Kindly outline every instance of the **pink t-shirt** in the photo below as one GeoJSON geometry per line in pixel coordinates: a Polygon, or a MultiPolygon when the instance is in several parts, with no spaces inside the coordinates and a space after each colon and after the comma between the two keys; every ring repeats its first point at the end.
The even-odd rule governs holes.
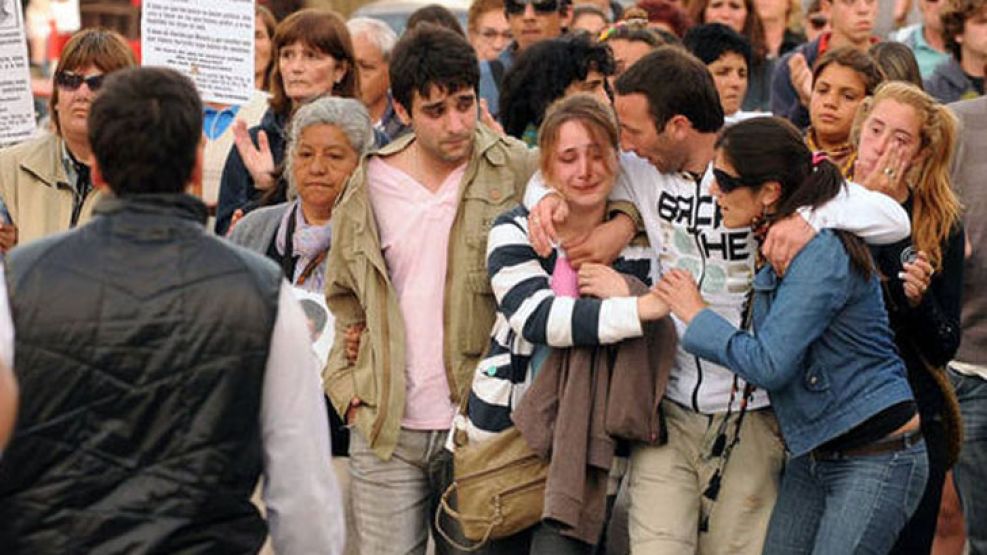
{"type": "Polygon", "coordinates": [[[444,288],[446,276],[449,235],[457,210],[460,183],[465,172],[465,164],[452,172],[434,193],[404,172],[375,157],[369,161],[367,172],[369,197],[377,220],[383,254],[398,297],[406,335],[406,402],[401,425],[406,428],[420,430],[447,430],[457,409],[451,400],[444,362],[444,288]]]}

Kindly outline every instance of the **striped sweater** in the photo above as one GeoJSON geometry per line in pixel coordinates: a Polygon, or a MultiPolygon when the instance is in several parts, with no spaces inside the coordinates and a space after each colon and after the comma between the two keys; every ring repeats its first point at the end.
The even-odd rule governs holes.
{"type": "MultiPolygon", "coordinates": [[[[466,425],[470,440],[481,441],[511,425],[510,415],[533,378],[532,358],[540,362],[545,349],[610,344],[643,334],[635,297],[603,299],[556,297],[550,286],[550,278],[558,255],[556,251],[546,258],[538,257],[529,241],[527,225],[528,211],[521,205],[497,217],[490,231],[487,246],[488,271],[498,308],[487,354],[477,365],[468,401],[468,421],[466,425]]],[[[651,248],[643,237],[625,248],[612,266],[619,272],[635,276],[650,287],[657,273],[657,261],[651,248]]]]}

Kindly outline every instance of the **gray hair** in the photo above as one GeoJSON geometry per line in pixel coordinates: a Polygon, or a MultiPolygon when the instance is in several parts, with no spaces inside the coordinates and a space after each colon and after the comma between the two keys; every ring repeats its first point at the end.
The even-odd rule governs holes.
{"type": "Polygon", "coordinates": [[[372,123],[367,110],[363,104],[355,99],[329,96],[321,96],[303,105],[294,113],[289,127],[284,172],[289,187],[289,197],[293,198],[297,190],[293,175],[293,155],[297,147],[302,131],[314,125],[326,124],[335,126],[341,131],[359,157],[365,155],[374,145],[375,140],[372,123]]]}
{"type": "Polygon", "coordinates": [[[369,41],[375,45],[380,51],[385,62],[389,62],[392,51],[397,41],[397,36],[393,29],[386,23],[378,19],[367,17],[356,17],[347,21],[346,25],[352,37],[365,34],[369,41]]]}

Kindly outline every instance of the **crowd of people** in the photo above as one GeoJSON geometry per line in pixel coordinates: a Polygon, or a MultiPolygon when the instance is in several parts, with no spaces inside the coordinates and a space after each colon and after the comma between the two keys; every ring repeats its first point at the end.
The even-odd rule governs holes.
{"type": "Polygon", "coordinates": [[[277,553],[422,554],[930,553],[987,555],[987,319],[987,259],[977,246],[987,239],[987,156],[987,0],[642,0],[633,6],[607,0],[473,0],[463,29],[454,14],[437,3],[414,12],[400,36],[383,21],[316,8],[255,9],[255,94],[244,106],[203,103],[191,80],[168,68],[140,67],[131,45],[113,30],[89,27],[72,35],[54,63],[48,113],[35,137],[0,152],[0,553],[255,553],[270,545],[277,553]]]}

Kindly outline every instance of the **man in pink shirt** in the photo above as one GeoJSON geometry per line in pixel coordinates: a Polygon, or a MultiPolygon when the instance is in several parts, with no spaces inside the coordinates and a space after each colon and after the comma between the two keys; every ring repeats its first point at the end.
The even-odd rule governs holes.
{"type": "MultiPolygon", "coordinates": [[[[333,241],[327,275],[327,300],[336,319],[336,341],[324,376],[327,391],[335,407],[351,426],[350,467],[358,549],[362,554],[425,553],[429,527],[451,460],[442,447],[458,403],[468,390],[475,366],[487,345],[496,310],[485,265],[487,233],[496,216],[519,203],[526,182],[535,169],[536,159],[519,141],[499,136],[477,122],[477,87],[479,72],[475,53],[465,39],[445,29],[425,25],[405,35],[394,48],[389,73],[396,112],[414,131],[365,159],[352,176],[334,211],[333,241]],[[363,329],[355,357],[347,357],[345,342],[348,330],[363,329]]],[[[455,552],[437,537],[438,553],[455,552]]]]}

